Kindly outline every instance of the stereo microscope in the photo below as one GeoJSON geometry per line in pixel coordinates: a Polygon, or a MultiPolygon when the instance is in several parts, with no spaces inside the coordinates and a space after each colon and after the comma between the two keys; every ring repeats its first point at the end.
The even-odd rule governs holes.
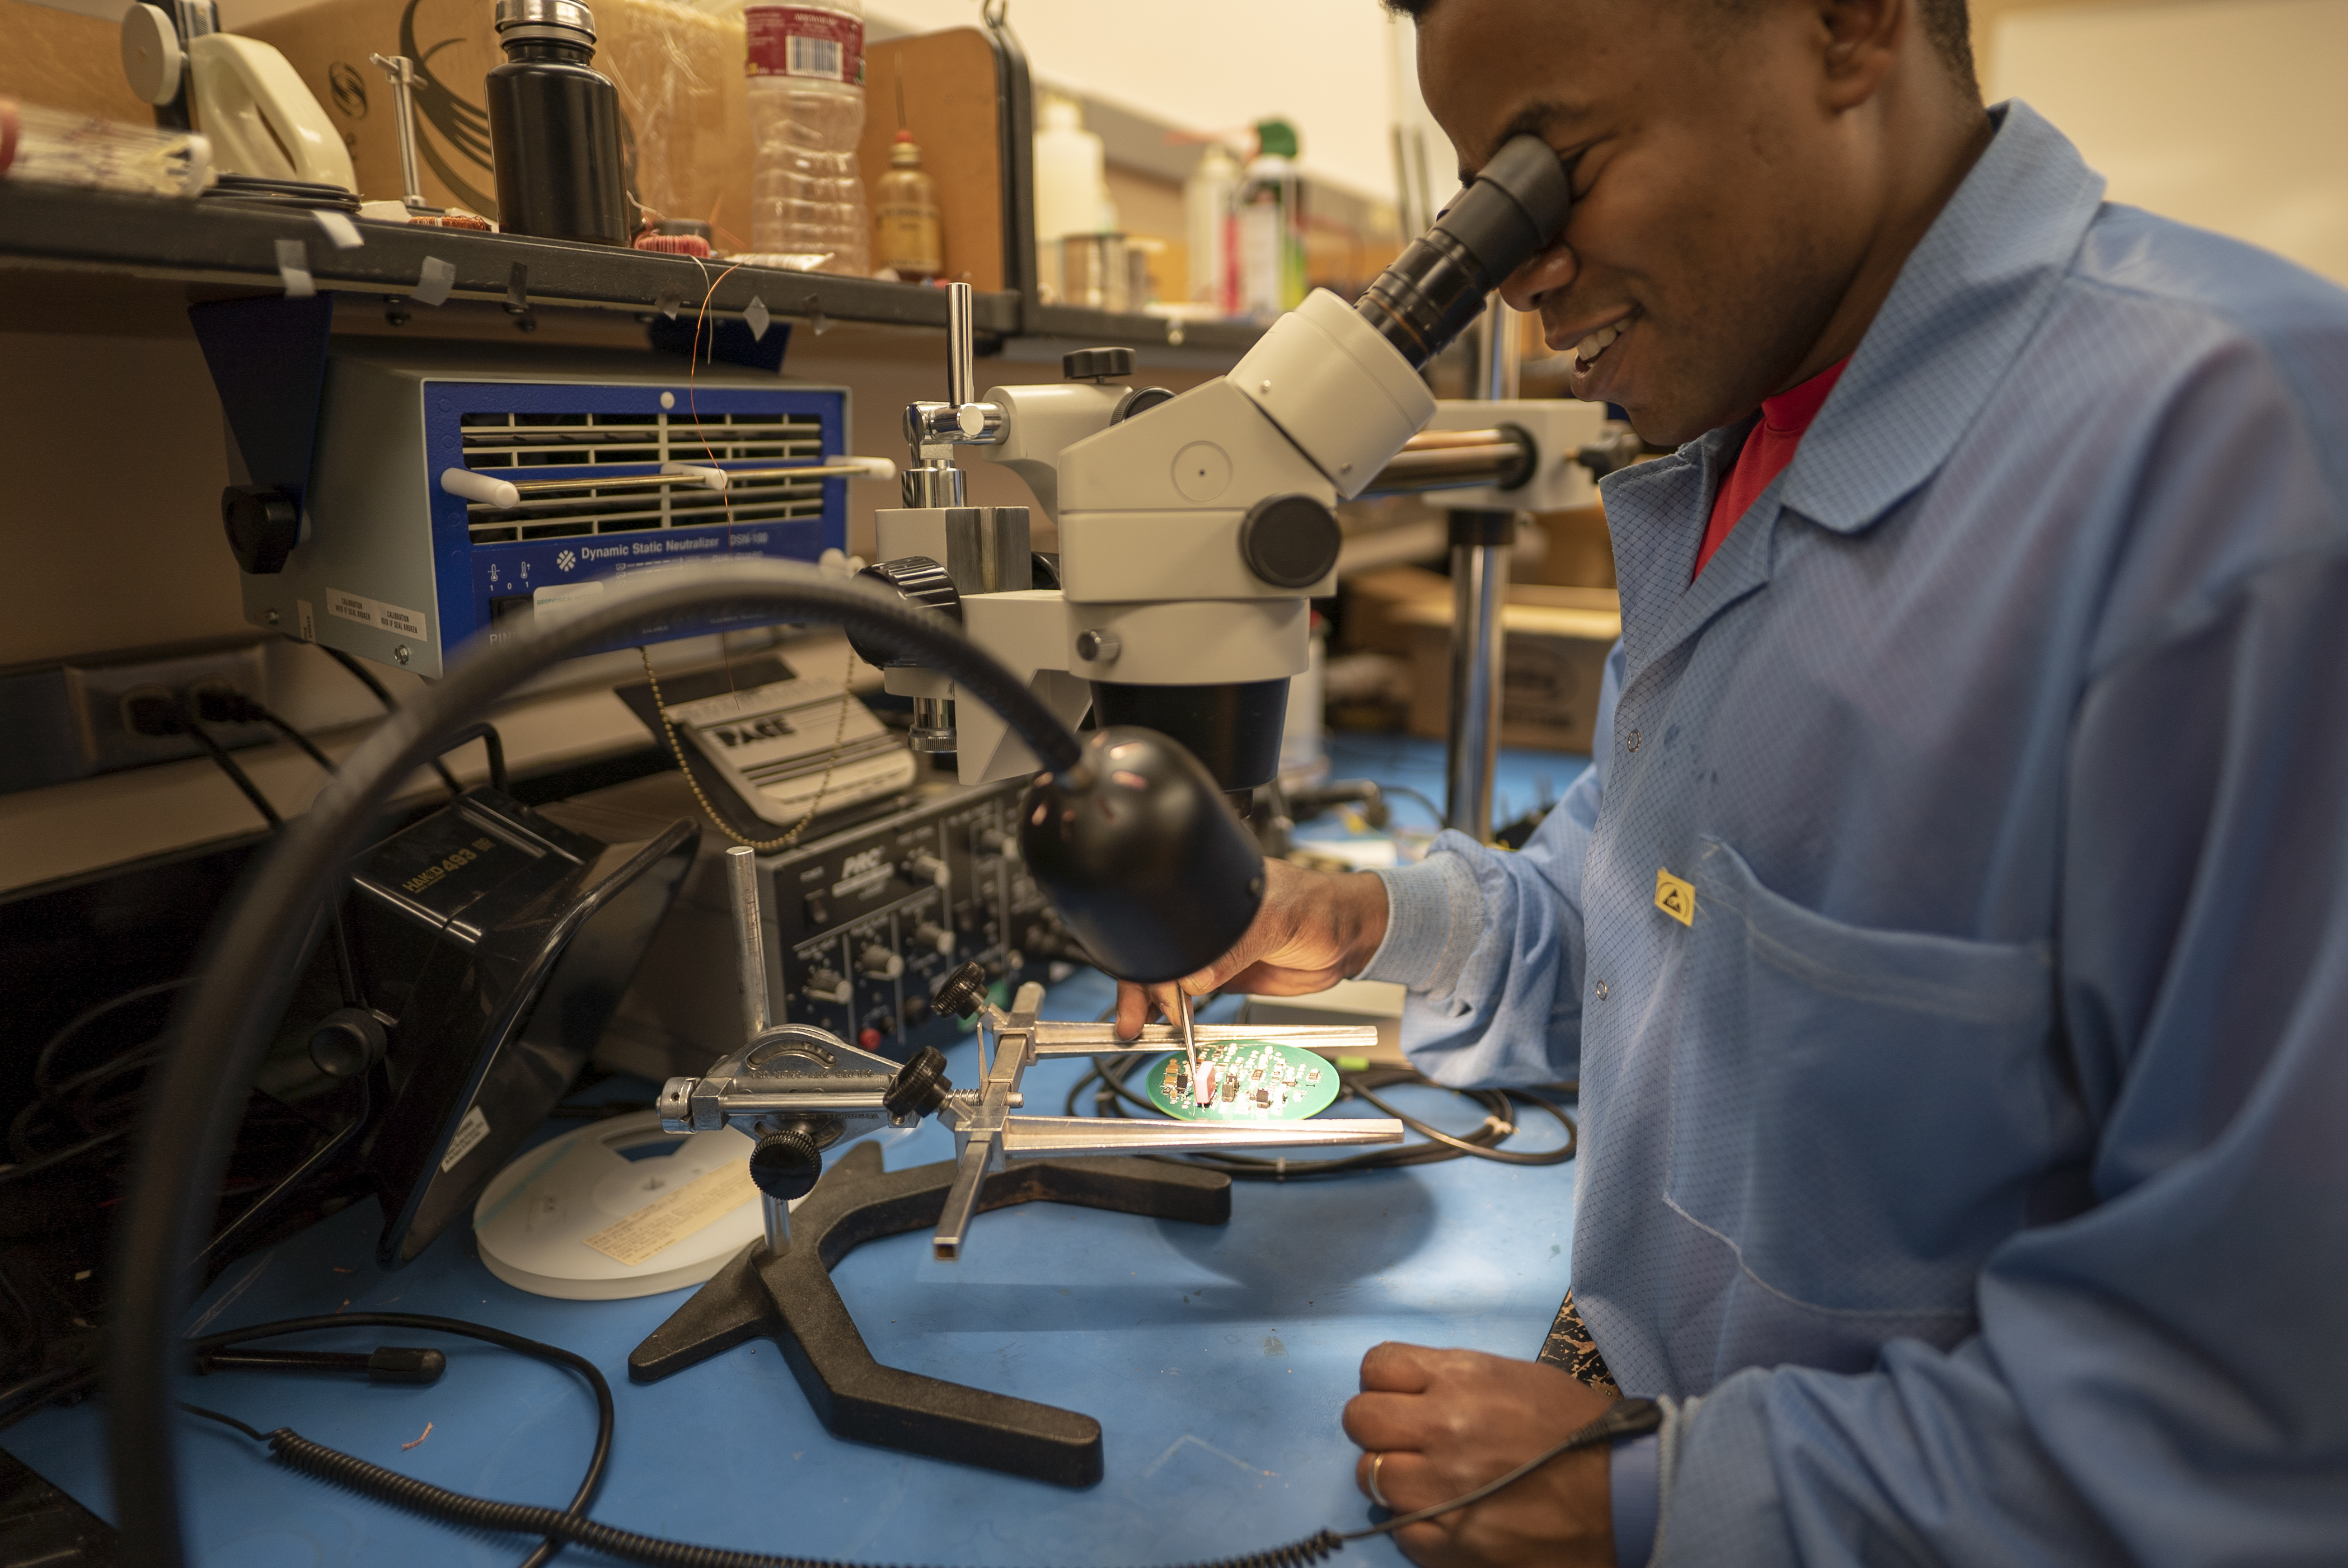
{"type": "MultiPolygon", "coordinates": [[[[1334,593],[1341,536],[1334,505],[1368,493],[1480,484],[1478,494],[1450,505],[1540,511],[1589,499],[1574,436],[1594,432],[1599,412],[1564,400],[1437,405],[1417,372],[1483,311],[1487,294],[1564,229],[1569,185],[1558,156],[1536,137],[1520,135],[1503,147],[1437,221],[1351,306],[1323,289],[1276,323],[1229,374],[1181,395],[1109,384],[1132,369],[1129,350],[1096,348],[1067,355],[1064,383],[994,387],[974,399],[969,288],[952,286],[947,399],[910,405],[904,421],[913,463],[901,477],[904,507],[877,512],[878,561],[866,575],[958,622],[970,639],[1014,671],[1063,723],[1143,726],[1179,740],[1229,792],[1246,792],[1276,774],[1288,680],[1307,667],[1310,600],[1334,593]],[[1023,477],[1058,528],[1057,559],[1032,554],[1026,507],[969,507],[955,453],[973,447],[1023,477]]],[[[859,648],[884,669],[887,690],[915,701],[915,748],[953,753],[965,784],[1035,772],[1039,763],[992,712],[956,703],[948,677],[859,648]]]]}

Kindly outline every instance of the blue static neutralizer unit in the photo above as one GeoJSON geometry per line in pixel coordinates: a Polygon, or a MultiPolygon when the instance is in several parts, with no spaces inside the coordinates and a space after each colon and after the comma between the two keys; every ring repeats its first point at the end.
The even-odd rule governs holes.
{"type": "MultiPolygon", "coordinates": [[[[770,373],[654,356],[399,343],[335,343],[327,353],[298,543],[278,572],[242,577],[248,620],[426,676],[438,676],[465,642],[582,607],[619,579],[643,572],[745,556],[810,561],[846,544],[846,480],[790,477],[786,471],[848,455],[849,395],[843,388],[796,384],[770,373]],[[510,506],[450,491],[450,472],[526,486],[510,506]],[[646,483],[678,463],[740,474],[723,491],[686,483],[646,483]]],[[[760,621],[699,617],[645,630],[644,641],[679,638],[760,621]]]]}

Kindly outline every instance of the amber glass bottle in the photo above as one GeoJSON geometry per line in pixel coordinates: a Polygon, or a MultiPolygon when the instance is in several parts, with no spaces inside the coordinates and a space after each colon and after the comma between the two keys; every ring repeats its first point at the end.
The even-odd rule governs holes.
{"type": "Polygon", "coordinates": [[[921,168],[920,153],[909,129],[899,129],[891,149],[889,170],[877,182],[875,265],[893,270],[901,281],[927,282],[944,273],[940,220],[933,179],[921,168]]]}

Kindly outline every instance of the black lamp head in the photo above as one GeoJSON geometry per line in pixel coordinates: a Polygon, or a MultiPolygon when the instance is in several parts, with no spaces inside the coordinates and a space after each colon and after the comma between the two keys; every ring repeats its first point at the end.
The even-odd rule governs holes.
{"type": "Polygon", "coordinates": [[[1265,886],[1262,851],[1203,765],[1179,743],[1153,730],[1118,725],[1092,734],[1076,766],[1039,776],[1023,802],[1019,845],[1025,866],[1068,928],[1097,965],[1120,979],[1147,983],[1168,982],[1199,970],[1231,949],[1245,933],[1262,905],[1265,886]]]}

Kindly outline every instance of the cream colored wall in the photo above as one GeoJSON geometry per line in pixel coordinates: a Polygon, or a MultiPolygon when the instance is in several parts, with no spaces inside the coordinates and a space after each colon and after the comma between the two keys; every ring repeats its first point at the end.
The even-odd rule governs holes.
{"type": "Polygon", "coordinates": [[[2348,282],[2348,0],[2197,0],[2183,4],[2052,6],[2002,10],[1988,21],[1986,90],[1993,100],[2020,97],[2065,130],[2109,182],[2107,197],[2262,245],[2343,282],[2348,282]]]}

